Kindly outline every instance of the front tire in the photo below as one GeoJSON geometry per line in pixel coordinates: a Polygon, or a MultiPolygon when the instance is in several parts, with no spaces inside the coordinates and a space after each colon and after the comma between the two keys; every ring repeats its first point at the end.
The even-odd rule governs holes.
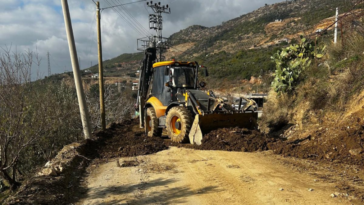
{"type": "Polygon", "coordinates": [[[161,136],[162,132],[162,128],[158,128],[159,124],[159,121],[156,115],[156,113],[153,107],[148,107],[146,111],[145,122],[144,126],[145,128],[145,132],[148,137],[159,136],[157,137],[161,136]]]}
{"type": "Polygon", "coordinates": [[[192,122],[191,117],[190,111],[186,108],[184,107],[179,106],[171,108],[166,117],[166,128],[169,136],[173,142],[181,143],[182,142],[187,142],[189,138],[188,137],[191,127],[192,122]]]}

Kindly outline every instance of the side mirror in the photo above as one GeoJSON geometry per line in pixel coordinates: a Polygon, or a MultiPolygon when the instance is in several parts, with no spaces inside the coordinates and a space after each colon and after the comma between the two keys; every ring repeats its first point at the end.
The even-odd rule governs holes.
{"type": "Polygon", "coordinates": [[[209,76],[207,68],[205,68],[204,71],[205,77],[208,77],[209,76]]]}

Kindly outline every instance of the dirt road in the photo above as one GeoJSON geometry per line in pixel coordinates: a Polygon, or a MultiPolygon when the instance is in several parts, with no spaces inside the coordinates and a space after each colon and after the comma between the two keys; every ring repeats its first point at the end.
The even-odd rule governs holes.
{"type": "Polygon", "coordinates": [[[89,175],[85,179],[87,192],[77,204],[209,204],[311,204],[357,204],[344,193],[337,193],[336,184],[331,180],[324,180],[327,173],[315,167],[314,172],[306,167],[314,166],[309,161],[294,159],[287,159],[274,155],[270,151],[255,153],[192,150],[184,148],[171,147],[155,154],[128,158],[118,158],[103,164],[90,166],[89,175]],[[129,167],[120,167],[116,164],[118,159],[121,166],[129,167]],[[336,192],[336,197],[329,196],[336,192]]]}

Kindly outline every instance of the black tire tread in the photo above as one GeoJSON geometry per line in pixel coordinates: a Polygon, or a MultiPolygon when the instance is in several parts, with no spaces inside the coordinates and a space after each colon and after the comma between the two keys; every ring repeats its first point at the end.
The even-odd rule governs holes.
{"type": "Polygon", "coordinates": [[[146,133],[148,137],[154,137],[152,136],[160,137],[162,135],[162,131],[163,129],[158,127],[159,125],[159,121],[157,117],[156,113],[153,107],[149,107],[148,109],[147,107],[146,114],[148,116],[150,116],[152,124],[150,133],[147,131],[146,118],[145,119],[145,127],[146,133]]]}
{"type": "Polygon", "coordinates": [[[189,138],[188,137],[191,127],[192,122],[192,118],[190,112],[187,108],[181,106],[177,106],[172,108],[171,109],[168,113],[166,119],[166,128],[169,136],[173,142],[181,143],[182,142],[188,142],[189,138]],[[173,116],[177,116],[176,115],[180,117],[182,125],[181,132],[179,135],[174,134],[172,128],[170,124],[171,121],[173,116]]]}

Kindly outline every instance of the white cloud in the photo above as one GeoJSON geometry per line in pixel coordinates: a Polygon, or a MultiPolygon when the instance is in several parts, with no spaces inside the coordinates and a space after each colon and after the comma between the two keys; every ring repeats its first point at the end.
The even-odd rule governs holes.
{"type": "MultiPolygon", "coordinates": [[[[47,69],[47,62],[46,55],[49,51],[51,55],[51,64],[53,73],[59,73],[71,69],[68,46],[61,7],[61,0],[2,0],[2,6],[0,9],[0,32],[0,46],[14,45],[19,49],[37,49],[43,60],[40,73],[46,73],[47,69]]],[[[215,26],[224,21],[237,17],[260,7],[267,3],[271,4],[283,0],[272,0],[268,2],[261,0],[201,0],[197,1],[193,0],[161,0],[162,4],[169,4],[173,13],[163,15],[164,23],[164,35],[168,36],[191,25],[215,26]]],[[[125,6],[121,8],[115,8],[102,11],[102,31],[103,55],[104,59],[112,58],[123,53],[136,52],[136,44],[137,38],[145,37],[145,33],[154,33],[154,31],[150,31],[148,27],[148,16],[152,11],[144,5],[146,3],[138,3],[125,6]],[[129,18],[125,19],[125,12],[138,22],[136,26],[134,21],[129,18]],[[133,21],[134,27],[129,21],[133,21]]],[[[78,54],[81,59],[81,67],[85,68],[89,66],[92,60],[95,65],[97,62],[97,47],[95,5],[91,0],[68,0],[78,54]]],[[[119,0],[104,0],[100,2],[102,8],[117,4],[125,3],[125,1],[119,0]]]]}

